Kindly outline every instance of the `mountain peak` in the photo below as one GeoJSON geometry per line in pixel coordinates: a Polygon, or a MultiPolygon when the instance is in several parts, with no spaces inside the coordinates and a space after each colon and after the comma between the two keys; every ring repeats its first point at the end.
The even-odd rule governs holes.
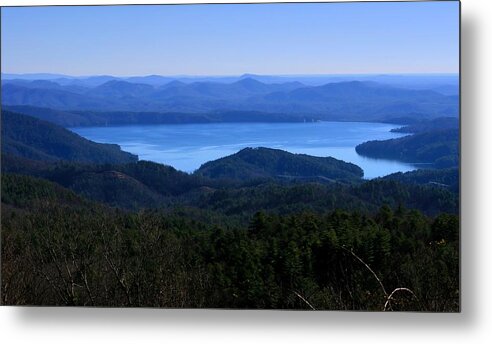
{"type": "Polygon", "coordinates": [[[249,78],[254,78],[258,76],[259,75],[254,74],[246,73],[244,74],[243,74],[238,78],[242,79],[249,78]]]}
{"type": "Polygon", "coordinates": [[[163,88],[176,87],[181,87],[186,85],[185,83],[178,80],[174,80],[167,83],[162,86],[163,88]]]}
{"type": "Polygon", "coordinates": [[[150,85],[142,83],[135,83],[117,79],[113,80],[111,80],[106,82],[102,84],[95,88],[126,88],[131,89],[142,88],[150,89],[154,88],[150,85]]]}
{"type": "Polygon", "coordinates": [[[267,85],[253,78],[249,77],[248,78],[244,78],[235,82],[234,84],[249,87],[263,86],[267,85]]]}

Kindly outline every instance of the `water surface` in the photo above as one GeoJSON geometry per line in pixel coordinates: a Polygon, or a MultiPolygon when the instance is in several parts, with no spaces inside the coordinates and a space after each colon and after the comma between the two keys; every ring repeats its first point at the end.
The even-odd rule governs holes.
{"type": "Polygon", "coordinates": [[[233,154],[246,147],[264,147],[281,149],[294,153],[301,153],[317,156],[329,156],[356,164],[363,169],[365,178],[374,178],[400,171],[404,172],[416,169],[414,165],[402,162],[362,157],[356,153],[355,146],[368,140],[382,140],[404,136],[404,134],[391,133],[390,130],[400,126],[390,124],[357,122],[316,122],[312,123],[224,123],[161,125],[136,125],[112,127],[88,127],[70,128],[75,132],[88,139],[103,143],[117,143],[124,150],[138,155],[141,160],[148,160],[170,165],[182,171],[192,172],[205,162],[233,154]]]}

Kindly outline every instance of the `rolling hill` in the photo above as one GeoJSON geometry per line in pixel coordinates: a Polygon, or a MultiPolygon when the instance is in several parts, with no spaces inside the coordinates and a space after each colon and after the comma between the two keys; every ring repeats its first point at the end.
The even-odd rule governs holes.
{"type": "Polygon", "coordinates": [[[202,165],[194,174],[215,179],[219,178],[243,180],[269,178],[295,179],[316,178],[326,180],[340,180],[345,181],[359,179],[363,176],[363,172],[361,168],[353,164],[344,162],[330,157],[316,157],[303,154],[294,154],[277,149],[263,148],[245,148],[237,153],[217,160],[208,162],[202,165]]]}
{"type": "Polygon", "coordinates": [[[204,123],[231,122],[293,122],[314,121],[319,120],[319,117],[311,116],[301,116],[293,114],[272,113],[268,113],[256,111],[228,111],[208,113],[153,112],[110,111],[67,111],[20,105],[22,106],[3,106],[4,110],[23,114],[56,124],[67,128],[89,126],[113,126],[137,124],[144,125],[167,124],[204,123]]]}
{"type": "Polygon", "coordinates": [[[62,160],[67,161],[87,163],[124,163],[137,161],[138,157],[132,154],[122,151],[118,145],[112,144],[102,144],[93,142],[57,125],[28,116],[8,111],[2,111],[1,121],[2,127],[2,154],[9,154],[26,158],[33,160],[46,161],[58,161],[62,160]]]}
{"type": "Polygon", "coordinates": [[[415,163],[428,163],[440,168],[455,167],[459,165],[459,129],[440,130],[428,131],[395,139],[380,141],[369,141],[356,146],[356,150],[358,154],[372,158],[391,159],[415,163]]]}
{"type": "Polygon", "coordinates": [[[392,129],[391,132],[408,133],[420,133],[429,131],[449,129],[459,129],[459,118],[453,117],[440,117],[432,120],[420,121],[400,128],[392,129]]]}

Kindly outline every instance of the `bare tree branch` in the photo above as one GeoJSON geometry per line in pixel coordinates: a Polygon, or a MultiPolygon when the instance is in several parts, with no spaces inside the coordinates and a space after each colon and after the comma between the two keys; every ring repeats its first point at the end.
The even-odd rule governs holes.
{"type": "Polygon", "coordinates": [[[314,307],[302,296],[297,292],[293,290],[293,293],[297,296],[305,303],[313,310],[316,310],[315,307],[314,307]]]}
{"type": "Polygon", "coordinates": [[[409,293],[418,301],[420,300],[418,298],[413,291],[409,289],[404,287],[399,287],[401,288],[397,288],[391,292],[392,293],[388,296],[384,305],[383,311],[386,311],[388,306],[390,306],[390,304],[394,294],[401,291],[405,291],[409,293]]]}

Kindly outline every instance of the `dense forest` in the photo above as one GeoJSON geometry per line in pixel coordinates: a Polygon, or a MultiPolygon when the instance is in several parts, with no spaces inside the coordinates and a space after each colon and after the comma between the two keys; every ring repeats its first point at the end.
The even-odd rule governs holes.
{"type": "Polygon", "coordinates": [[[275,308],[363,310],[455,311],[459,309],[458,230],[458,216],[449,213],[427,218],[420,211],[384,206],[370,215],[360,211],[298,211],[282,215],[260,211],[251,216],[247,224],[236,224],[220,211],[207,211],[208,221],[197,220],[191,210],[177,208],[173,211],[151,211],[127,212],[90,202],[55,184],[30,176],[2,175],[2,304],[182,307],[275,308]]]}
{"type": "Polygon", "coordinates": [[[266,122],[270,123],[279,122],[291,122],[318,121],[321,116],[311,115],[305,115],[301,116],[289,114],[254,111],[219,111],[207,113],[160,112],[122,111],[113,111],[65,110],[65,111],[39,107],[19,105],[21,106],[5,106],[4,108],[10,111],[24,114],[68,128],[72,127],[95,126],[143,125],[168,124],[203,123],[230,122],[266,122]]]}
{"type": "MultiPolygon", "coordinates": [[[[371,180],[362,179],[362,171],[358,166],[331,158],[321,158],[264,148],[243,150],[231,156],[207,163],[191,175],[164,165],[140,160],[112,145],[101,145],[84,139],[57,125],[28,116],[2,111],[2,176],[1,180],[2,262],[1,303],[11,305],[53,305],[248,308],[414,311],[459,311],[459,172],[457,166],[395,174],[371,180]]],[[[418,150],[419,146],[409,145],[409,151],[418,150]]]]}
{"type": "Polygon", "coordinates": [[[361,155],[376,158],[399,160],[414,163],[423,163],[432,164],[432,167],[442,168],[457,167],[459,164],[459,129],[444,129],[442,130],[434,130],[421,132],[400,138],[381,141],[369,141],[361,144],[356,147],[356,151],[361,155]]]}
{"type": "Polygon", "coordinates": [[[404,133],[419,133],[433,131],[437,130],[454,129],[459,129],[459,119],[455,117],[439,117],[432,120],[426,120],[416,121],[403,127],[390,130],[393,132],[404,133]]]}
{"type": "Polygon", "coordinates": [[[190,175],[168,166],[146,161],[120,165],[94,165],[69,163],[45,164],[9,155],[2,155],[2,173],[30,175],[48,180],[74,191],[86,198],[120,208],[135,210],[146,208],[173,207],[177,205],[197,207],[203,209],[219,210],[232,216],[249,216],[260,209],[284,213],[301,209],[322,211],[324,209],[357,209],[369,211],[376,211],[382,203],[395,207],[399,205],[418,209],[430,215],[446,211],[456,214],[458,210],[458,176],[457,169],[412,172],[392,175],[383,178],[366,181],[359,179],[336,181],[325,178],[308,179],[278,178],[255,178],[241,180],[227,179],[213,179],[196,174],[190,175]]]}
{"type": "Polygon", "coordinates": [[[1,133],[2,153],[12,154],[33,160],[46,161],[58,161],[63,160],[68,161],[90,163],[122,163],[136,161],[138,156],[122,151],[118,145],[112,144],[104,144],[96,143],[81,137],[74,133],[51,123],[28,116],[8,111],[2,111],[1,122],[1,133]]]}
{"type": "Polygon", "coordinates": [[[235,154],[213,161],[208,162],[203,165],[194,173],[211,178],[236,179],[243,180],[259,178],[310,178],[317,177],[336,181],[358,179],[363,176],[363,170],[356,165],[335,159],[331,157],[316,157],[303,154],[294,154],[280,150],[261,147],[256,148],[246,148],[235,154]]]}

